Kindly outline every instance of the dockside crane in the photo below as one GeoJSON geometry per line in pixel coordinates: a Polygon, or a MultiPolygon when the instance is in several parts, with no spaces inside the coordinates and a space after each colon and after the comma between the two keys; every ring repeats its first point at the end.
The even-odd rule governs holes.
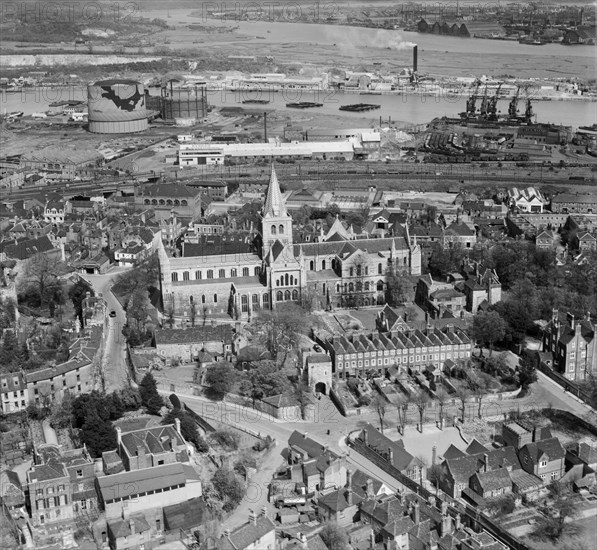
{"type": "Polygon", "coordinates": [[[518,86],[515,94],[511,101],[510,101],[508,109],[508,115],[510,119],[516,119],[518,115],[518,102],[520,90],[520,86],[518,86]]]}
{"type": "Polygon", "coordinates": [[[478,97],[478,92],[480,85],[480,81],[476,80],[473,85],[474,87],[471,94],[467,100],[466,105],[466,117],[471,118],[475,116],[476,112],[476,100],[479,96],[478,97]]]}
{"type": "Polygon", "coordinates": [[[486,84],[485,88],[481,103],[480,110],[480,115],[482,118],[486,118],[488,113],[488,109],[489,105],[488,106],[487,90],[487,86],[486,84]]]}
{"type": "Polygon", "coordinates": [[[501,88],[504,83],[500,82],[497,88],[494,96],[489,99],[488,110],[488,119],[494,121],[498,119],[497,112],[497,105],[501,88]]]}

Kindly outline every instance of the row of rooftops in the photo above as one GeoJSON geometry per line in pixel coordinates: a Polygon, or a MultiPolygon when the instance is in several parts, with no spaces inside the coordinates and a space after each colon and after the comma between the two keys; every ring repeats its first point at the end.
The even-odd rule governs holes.
{"type": "Polygon", "coordinates": [[[456,327],[447,327],[442,329],[431,329],[424,332],[418,329],[407,329],[403,331],[395,331],[388,333],[373,333],[368,335],[362,334],[337,337],[332,337],[328,342],[336,355],[406,349],[413,350],[419,348],[432,348],[437,346],[456,345],[471,345],[471,339],[464,330],[456,327]]]}
{"type": "Polygon", "coordinates": [[[94,325],[88,328],[86,337],[79,338],[70,345],[69,352],[69,359],[65,362],[55,366],[29,372],[10,373],[2,377],[3,384],[6,379],[7,387],[0,388],[0,392],[3,393],[25,389],[29,383],[33,384],[54,378],[83,367],[90,365],[94,358],[101,344],[102,336],[102,327],[98,325],[94,325]]]}

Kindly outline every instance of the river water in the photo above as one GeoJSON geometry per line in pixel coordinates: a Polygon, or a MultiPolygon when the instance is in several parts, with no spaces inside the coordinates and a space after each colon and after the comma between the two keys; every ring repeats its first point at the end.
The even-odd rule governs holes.
{"type": "MultiPolygon", "coordinates": [[[[394,121],[417,125],[426,123],[435,117],[444,116],[455,117],[465,109],[465,97],[434,96],[414,94],[396,95],[362,95],[329,91],[313,92],[288,90],[277,92],[266,91],[242,92],[208,90],[207,95],[209,103],[217,107],[242,107],[252,110],[264,111],[283,110],[291,116],[295,114],[303,118],[306,114],[315,116],[319,113],[329,115],[341,115],[347,119],[359,119],[360,123],[366,118],[372,122],[379,121],[380,115],[386,120],[390,117],[394,121]],[[381,109],[364,113],[353,113],[339,110],[339,106],[353,103],[368,103],[380,105],[381,109]],[[286,103],[305,101],[323,103],[322,107],[303,110],[287,109],[286,103]],[[269,105],[243,105],[242,100],[258,99],[269,100],[269,105]]],[[[86,99],[86,89],[78,86],[58,88],[32,88],[20,93],[0,93],[0,112],[23,111],[27,116],[33,113],[46,111],[50,103],[60,100],[77,99],[81,100],[86,99]]],[[[597,102],[571,101],[534,101],[533,107],[537,115],[537,121],[568,125],[575,127],[597,123],[597,102]]],[[[497,108],[503,112],[507,112],[508,100],[501,100],[497,108]]],[[[520,101],[519,109],[524,110],[524,102],[520,101]]]]}

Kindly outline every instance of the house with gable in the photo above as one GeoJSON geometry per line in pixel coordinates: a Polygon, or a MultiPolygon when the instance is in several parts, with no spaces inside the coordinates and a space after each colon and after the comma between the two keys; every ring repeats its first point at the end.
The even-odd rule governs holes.
{"type": "Polygon", "coordinates": [[[26,499],[25,492],[20,481],[18,473],[11,470],[3,470],[0,474],[0,504],[10,515],[14,519],[21,517],[22,513],[26,506],[26,499]]]}
{"type": "Polygon", "coordinates": [[[276,537],[275,525],[271,519],[265,514],[257,515],[251,510],[249,516],[249,521],[233,530],[225,530],[223,534],[217,542],[216,545],[217,550],[275,550],[278,548],[276,537]]]}
{"type": "Polygon", "coordinates": [[[407,477],[414,481],[419,482],[423,479],[426,479],[426,466],[421,460],[411,455],[403,446],[400,441],[392,441],[370,424],[366,424],[357,437],[364,445],[375,452],[386,460],[388,464],[395,468],[407,477]]]}
{"type": "Polygon", "coordinates": [[[565,472],[565,462],[566,452],[557,437],[541,440],[523,445],[519,450],[519,457],[521,466],[525,471],[539,477],[546,485],[551,482],[560,480],[565,472]]]}
{"type": "Polygon", "coordinates": [[[597,373],[597,349],[596,326],[593,322],[589,313],[582,319],[577,319],[570,313],[561,318],[558,310],[554,309],[552,313],[552,320],[543,328],[542,343],[543,351],[552,354],[554,369],[570,381],[579,382],[587,380],[591,376],[597,373]]]}

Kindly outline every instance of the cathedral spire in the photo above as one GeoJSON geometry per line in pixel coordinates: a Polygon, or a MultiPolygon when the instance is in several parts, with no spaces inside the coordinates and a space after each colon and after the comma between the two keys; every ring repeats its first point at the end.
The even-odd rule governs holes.
{"type": "Polygon", "coordinates": [[[272,163],[270,179],[267,191],[266,200],[263,209],[263,215],[272,217],[287,216],[286,208],[282,198],[282,195],[275,170],[274,164],[272,163]]]}

